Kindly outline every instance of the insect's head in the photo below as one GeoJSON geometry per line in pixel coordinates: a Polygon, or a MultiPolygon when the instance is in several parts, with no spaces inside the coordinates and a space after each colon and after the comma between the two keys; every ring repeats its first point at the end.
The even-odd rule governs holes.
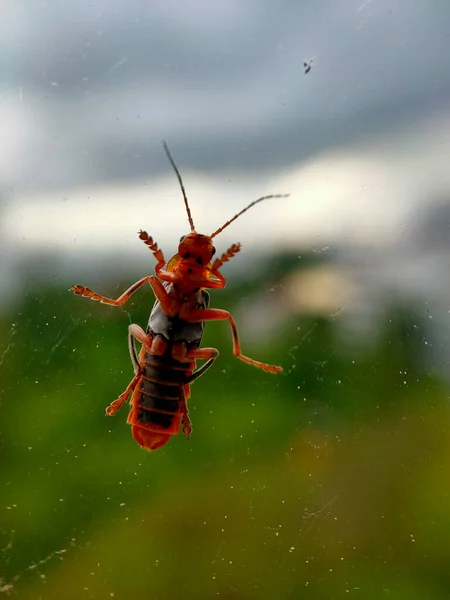
{"type": "Polygon", "coordinates": [[[209,264],[216,251],[212,243],[210,236],[199,234],[194,231],[186,235],[181,237],[178,249],[179,256],[184,260],[188,260],[200,266],[205,266],[209,264]]]}
{"type": "Polygon", "coordinates": [[[287,197],[290,194],[279,194],[264,196],[252,202],[209,236],[198,234],[196,232],[182,178],[168,149],[166,142],[162,141],[163,147],[168,158],[177,176],[182,192],[184,200],[189,223],[191,229],[191,233],[181,238],[180,241],[178,253],[183,259],[187,259],[191,258],[199,264],[207,265],[215,253],[215,249],[211,241],[211,239],[220,233],[234,221],[253,206],[266,199],[287,197]]]}

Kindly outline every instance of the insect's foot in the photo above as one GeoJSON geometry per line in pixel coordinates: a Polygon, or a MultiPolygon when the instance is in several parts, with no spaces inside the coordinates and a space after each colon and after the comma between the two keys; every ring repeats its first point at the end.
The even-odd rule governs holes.
{"type": "Polygon", "coordinates": [[[83,286],[77,284],[72,286],[71,289],[76,295],[83,295],[87,289],[83,286]]]}
{"type": "Polygon", "coordinates": [[[266,372],[273,374],[278,374],[283,372],[282,367],[276,365],[272,365],[253,360],[246,357],[239,356],[243,361],[266,372]]]}
{"type": "Polygon", "coordinates": [[[191,435],[192,431],[192,427],[188,416],[187,420],[186,421],[186,417],[183,417],[182,424],[182,433],[189,439],[191,435]]]}
{"type": "Polygon", "coordinates": [[[114,416],[120,409],[123,402],[121,399],[118,399],[114,401],[106,408],[106,416],[114,416]]]}
{"type": "Polygon", "coordinates": [[[273,374],[278,374],[283,372],[283,368],[279,366],[273,365],[266,365],[265,371],[270,373],[273,374]]]}

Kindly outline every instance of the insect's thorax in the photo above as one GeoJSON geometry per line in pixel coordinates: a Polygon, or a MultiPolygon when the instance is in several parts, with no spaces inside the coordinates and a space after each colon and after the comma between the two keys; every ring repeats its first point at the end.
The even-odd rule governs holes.
{"type": "MultiPolygon", "coordinates": [[[[156,300],[149,318],[148,327],[148,332],[152,335],[161,335],[170,342],[184,342],[190,345],[199,345],[202,338],[204,326],[204,322],[191,323],[184,320],[177,316],[169,316],[165,314],[159,301],[156,300]]],[[[184,298],[178,288],[172,283],[163,282],[164,287],[170,296],[178,298],[181,304],[184,302],[189,301],[194,309],[207,308],[209,304],[210,297],[208,291],[200,289],[190,294],[188,298],[184,298]]]]}

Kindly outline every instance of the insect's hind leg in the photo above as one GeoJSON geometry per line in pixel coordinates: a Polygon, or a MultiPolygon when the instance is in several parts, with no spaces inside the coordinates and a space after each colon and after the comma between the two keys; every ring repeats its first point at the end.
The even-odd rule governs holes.
{"type": "Polygon", "coordinates": [[[142,328],[135,324],[133,324],[128,327],[128,346],[131,360],[135,374],[133,379],[122,394],[106,408],[106,416],[114,416],[120,409],[124,402],[128,400],[129,396],[134,390],[142,374],[140,368],[138,354],[136,346],[136,340],[142,343],[144,347],[150,351],[153,344],[153,338],[145,333],[142,328]]]}
{"type": "Polygon", "coordinates": [[[218,349],[210,348],[205,348],[201,349],[190,350],[185,357],[193,360],[197,359],[208,358],[208,360],[198,369],[191,374],[186,380],[186,384],[184,387],[185,403],[184,405],[185,411],[182,416],[182,422],[183,426],[182,431],[189,439],[192,429],[186,402],[190,395],[190,384],[206,372],[212,365],[219,355],[218,349]]]}
{"type": "Polygon", "coordinates": [[[179,342],[172,345],[171,351],[171,355],[173,359],[183,363],[186,362],[190,362],[199,359],[211,359],[215,360],[219,355],[219,351],[214,348],[190,348],[189,350],[184,342],[179,342]]]}
{"type": "Polygon", "coordinates": [[[181,342],[173,345],[171,349],[171,357],[179,362],[191,362],[200,359],[209,359],[202,366],[185,379],[185,384],[182,389],[183,398],[182,413],[182,431],[187,438],[191,436],[192,427],[187,406],[187,401],[190,396],[190,384],[207,371],[219,355],[218,349],[212,348],[192,348],[188,350],[185,343],[181,342]]]}
{"type": "Polygon", "coordinates": [[[128,347],[131,361],[133,365],[134,371],[137,374],[140,368],[139,364],[139,360],[138,353],[136,346],[136,339],[150,352],[152,349],[153,337],[145,333],[141,327],[135,324],[131,324],[128,328],[128,347]]]}
{"type": "Polygon", "coordinates": [[[214,348],[192,348],[188,350],[184,343],[177,343],[172,346],[171,353],[173,359],[179,362],[190,362],[199,359],[208,359],[202,366],[186,378],[186,384],[190,384],[207,371],[212,365],[219,355],[219,351],[214,348]]]}
{"type": "Polygon", "coordinates": [[[131,392],[133,392],[141,377],[141,373],[138,372],[122,394],[106,408],[106,415],[111,416],[115,415],[121,408],[124,402],[126,402],[131,392]]]}
{"type": "Polygon", "coordinates": [[[190,388],[188,384],[182,387],[183,402],[182,400],[182,410],[181,419],[182,431],[188,440],[192,432],[192,424],[189,416],[189,412],[187,406],[187,401],[190,396],[190,388]]]}
{"type": "Polygon", "coordinates": [[[136,340],[131,331],[130,332],[130,325],[128,328],[128,346],[130,357],[133,367],[135,374],[139,373],[139,363],[138,354],[136,346],[136,340]]]}

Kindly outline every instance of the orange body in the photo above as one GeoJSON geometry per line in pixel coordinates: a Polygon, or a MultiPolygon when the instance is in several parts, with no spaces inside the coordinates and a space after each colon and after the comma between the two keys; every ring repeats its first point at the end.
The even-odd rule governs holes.
{"type": "Polygon", "coordinates": [[[190,395],[190,384],[183,385],[183,380],[191,375],[195,368],[195,360],[188,363],[180,363],[169,360],[158,360],[142,348],[140,353],[139,362],[142,374],[130,400],[131,407],[127,421],[132,427],[132,434],[139,445],[148,450],[154,450],[164,445],[172,435],[178,435],[182,421],[186,435],[190,436],[189,421],[186,402],[190,395]]]}
{"type": "Polygon", "coordinates": [[[240,250],[240,244],[234,244],[218,259],[212,262],[215,251],[212,239],[237,218],[251,207],[265,199],[287,195],[264,196],[253,202],[209,236],[196,233],[181,177],[165,144],[164,148],[178,178],[183,194],[191,232],[181,238],[177,253],[167,264],[161,249],[145,231],[139,231],[139,237],[152,251],[157,263],[154,275],[145,277],[134,284],[115,301],[98,294],[83,286],[77,285],[72,287],[74,293],[113,306],[122,306],[136,290],[147,283],[151,286],[156,298],[146,331],[134,324],[129,326],[129,347],[135,375],[125,391],[105,410],[108,416],[114,415],[131,394],[129,420],[135,440],[145,449],[154,450],[162,446],[181,429],[188,438],[192,430],[187,407],[187,401],[190,395],[190,384],[209,369],[220,353],[214,348],[200,348],[205,322],[215,320],[227,320],[231,327],[233,339],[233,351],[236,357],[247,363],[270,373],[281,373],[283,368],[257,361],[242,354],[236,324],[230,313],[224,310],[209,308],[209,295],[206,289],[220,289],[225,287],[226,281],[219,269],[240,250]],[[205,363],[196,371],[196,362],[205,358],[205,363]],[[143,345],[138,356],[136,348],[136,340],[143,345]]]}

